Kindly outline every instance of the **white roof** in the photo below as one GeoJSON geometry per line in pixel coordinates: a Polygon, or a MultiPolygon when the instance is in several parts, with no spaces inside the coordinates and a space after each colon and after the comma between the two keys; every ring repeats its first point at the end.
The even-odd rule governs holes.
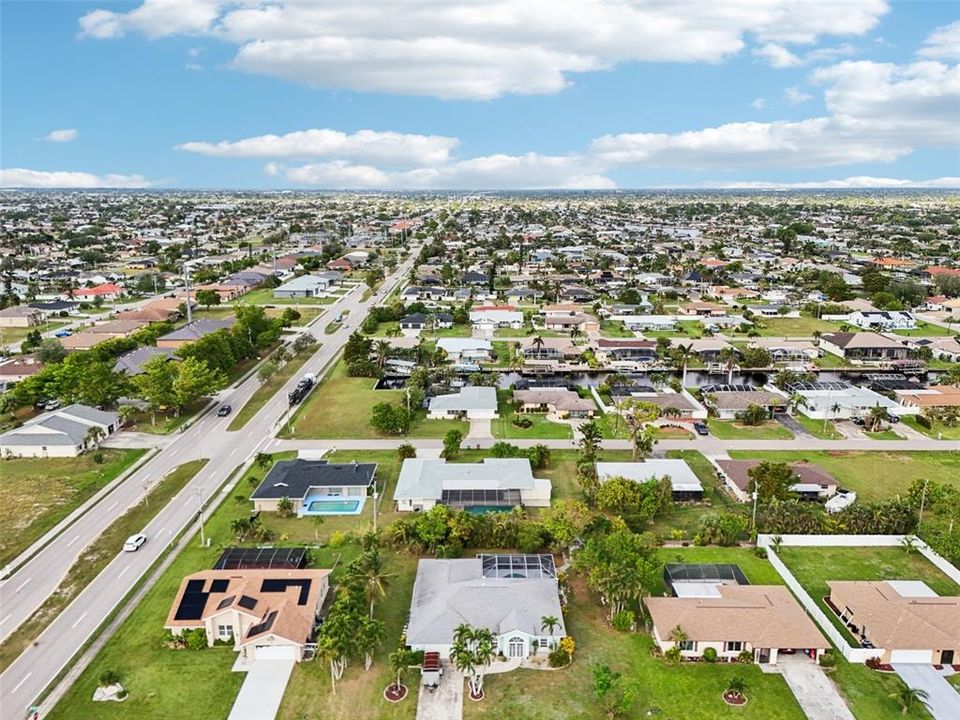
{"type": "Polygon", "coordinates": [[[930,588],[925,582],[914,580],[886,580],[887,584],[891,586],[901,597],[910,598],[927,598],[938,597],[937,593],[930,588]]]}
{"type": "Polygon", "coordinates": [[[671,486],[674,491],[702,491],[703,487],[698,478],[685,461],[678,459],[667,459],[655,458],[639,462],[600,462],[596,463],[598,479],[602,481],[615,477],[623,477],[638,482],[647,482],[660,479],[664,476],[670,476],[671,486]]]}
{"type": "Polygon", "coordinates": [[[490,340],[469,338],[442,338],[437,340],[436,346],[449,354],[458,354],[470,350],[479,350],[492,351],[492,343],[490,340]]]}
{"type": "Polygon", "coordinates": [[[489,387],[471,387],[463,387],[458,393],[433,397],[429,401],[429,411],[440,410],[464,411],[475,410],[484,410],[497,411],[497,402],[496,389],[489,387]]]}
{"type": "Polygon", "coordinates": [[[707,597],[720,598],[721,596],[717,583],[695,582],[677,582],[673,584],[673,589],[676,596],[681,598],[686,597],[702,598],[707,597]]]}
{"type": "Polygon", "coordinates": [[[394,499],[440,499],[444,490],[490,489],[501,490],[532,490],[536,486],[529,461],[524,458],[486,458],[480,463],[448,463],[444,460],[414,458],[404,460],[394,493],[394,499]]]}

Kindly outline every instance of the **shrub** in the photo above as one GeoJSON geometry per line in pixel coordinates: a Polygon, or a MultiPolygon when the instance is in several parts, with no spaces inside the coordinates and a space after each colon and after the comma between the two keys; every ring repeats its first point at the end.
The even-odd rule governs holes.
{"type": "Polygon", "coordinates": [[[397,450],[398,456],[400,460],[408,459],[416,457],[416,450],[414,446],[408,443],[405,443],[398,446],[397,450]]]}
{"type": "Polygon", "coordinates": [[[835,667],[837,663],[837,655],[832,649],[828,649],[819,657],[819,663],[822,667],[829,668],[835,667]]]}
{"type": "Polygon", "coordinates": [[[753,653],[748,650],[744,650],[740,652],[737,658],[737,662],[745,664],[749,664],[753,662],[754,658],[753,653]]]}
{"type": "Polygon", "coordinates": [[[712,647],[708,647],[704,649],[702,654],[703,660],[709,663],[716,662],[717,658],[717,651],[712,647]]]}
{"type": "Polygon", "coordinates": [[[520,428],[527,429],[533,426],[533,421],[529,418],[521,416],[516,416],[511,423],[520,428]]]}
{"type": "Polygon", "coordinates": [[[663,656],[665,661],[671,664],[678,664],[682,661],[682,656],[680,651],[675,645],[664,652],[663,656]]]}
{"type": "Polygon", "coordinates": [[[921,414],[917,414],[919,415],[914,416],[917,424],[927,429],[932,429],[932,424],[929,418],[921,414]]]}
{"type": "Polygon", "coordinates": [[[551,651],[548,656],[548,663],[550,667],[555,668],[564,667],[570,663],[570,658],[562,648],[558,647],[551,651]]]}
{"type": "Polygon", "coordinates": [[[879,657],[873,657],[868,659],[865,663],[866,666],[871,669],[878,670],[882,663],[879,657]]]}
{"type": "Polygon", "coordinates": [[[120,681],[120,677],[119,673],[109,668],[101,673],[98,679],[99,686],[104,687],[118,684],[120,681]]]}
{"type": "Polygon", "coordinates": [[[348,537],[346,533],[342,531],[336,531],[331,534],[327,545],[332,549],[336,549],[341,547],[347,543],[348,537]]]}
{"type": "Polygon", "coordinates": [[[762,547],[755,547],[753,551],[754,555],[759,558],[763,559],[767,559],[768,554],[766,549],[762,547]]]}
{"type": "Polygon", "coordinates": [[[201,628],[187,629],[182,634],[184,639],[184,643],[187,648],[193,650],[202,650],[208,647],[207,639],[205,630],[201,628]]]}
{"type": "Polygon", "coordinates": [[[280,517],[287,518],[294,516],[294,507],[292,502],[289,497],[284,496],[277,502],[277,513],[280,517]]]}
{"type": "Polygon", "coordinates": [[[517,532],[517,548],[524,553],[533,553],[540,549],[544,546],[545,542],[543,529],[539,524],[531,522],[526,522],[520,526],[517,532]]]}
{"type": "Polygon", "coordinates": [[[129,693],[126,689],[122,689],[118,692],[117,692],[116,696],[119,700],[123,700],[127,697],[129,693]]]}
{"type": "Polygon", "coordinates": [[[101,451],[96,451],[92,457],[94,463],[99,465],[104,463],[105,459],[104,453],[101,451]]]}
{"type": "Polygon", "coordinates": [[[635,616],[633,612],[629,610],[622,610],[613,615],[612,621],[612,625],[616,630],[624,632],[632,630],[635,622],[635,616]]]}

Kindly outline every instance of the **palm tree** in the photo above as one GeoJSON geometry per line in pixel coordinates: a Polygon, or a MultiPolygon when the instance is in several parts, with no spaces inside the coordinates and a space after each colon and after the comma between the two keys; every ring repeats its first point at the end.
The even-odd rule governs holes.
{"type": "Polygon", "coordinates": [[[374,346],[374,351],[378,368],[382,369],[389,357],[392,347],[388,341],[384,340],[378,340],[374,346]]]}
{"type": "Polygon", "coordinates": [[[401,647],[388,656],[391,671],[395,674],[396,680],[394,687],[398,690],[402,687],[401,680],[402,676],[406,673],[413,661],[410,651],[405,648],[401,647]]]}
{"type": "MultiPolygon", "coordinates": [[[[831,420],[835,420],[837,413],[839,413],[842,408],[840,404],[835,402],[830,407],[831,420]]],[[[826,434],[827,422],[827,418],[825,415],[823,429],[823,433],[826,434]]]]}
{"type": "Polygon", "coordinates": [[[779,534],[771,537],[771,547],[775,553],[778,553],[782,545],[783,541],[783,537],[779,534]]]}
{"type": "Polygon", "coordinates": [[[868,417],[868,425],[872,431],[876,432],[879,428],[882,422],[889,420],[889,412],[884,408],[878,404],[871,408],[868,417]]]}
{"type": "Polygon", "coordinates": [[[728,384],[732,384],[732,375],[737,363],[738,355],[736,349],[732,347],[725,347],[718,353],[718,359],[723,363],[727,370],[727,380],[728,384]]]}
{"type": "Polygon", "coordinates": [[[578,338],[581,333],[581,331],[578,327],[574,326],[569,330],[569,335],[571,342],[575,344],[576,339],[578,338]]]}
{"type": "Polygon", "coordinates": [[[545,342],[541,335],[537,334],[533,339],[531,345],[535,352],[539,355],[545,346],[545,342]]]}
{"type": "Polygon", "coordinates": [[[941,377],[942,383],[960,387],[960,363],[954,363],[945,371],[941,377]]]}
{"type": "Polygon", "coordinates": [[[255,455],[254,462],[259,468],[264,469],[271,463],[272,459],[271,455],[263,452],[259,452],[255,455]]]}
{"type": "Polygon", "coordinates": [[[688,636],[684,629],[678,624],[669,632],[669,640],[678,645],[689,640],[688,636]]]}
{"type": "Polygon", "coordinates": [[[890,697],[898,701],[901,707],[902,714],[906,715],[918,702],[925,701],[929,698],[929,694],[926,690],[919,688],[913,688],[902,682],[896,692],[890,694],[890,697]]]}
{"type": "Polygon", "coordinates": [[[560,620],[555,616],[549,615],[541,617],[541,629],[546,631],[547,635],[553,636],[554,632],[560,625],[560,620]]]}
{"type": "Polygon", "coordinates": [[[735,697],[742,697],[746,687],[746,682],[740,675],[734,675],[729,680],[727,684],[726,692],[735,697]]]}
{"type": "Polygon", "coordinates": [[[692,344],[682,345],[684,344],[678,344],[672,353],[674,362],[680,365],[682,369],[681,385],[686,388],[687,370],[688,364],[695,356],[692,344]]]}
{"type": "Polygon", "coordinates": [[[375,548],[364,553],[359,560],[352,573],[354,579],[363,587],[369,603],[370,618],[373,617],[375,601],[379,597],[385,597],[385,591],[393,574],[385,571],[380,550],[375,548]]]}
{"type": "Polygon", "coordinates": [[[99,426],[90,426],[85,436],[85,446],[88,445],[96,446],[100,440],[106,436],[105,430],[99,426]]]}
{"type": "Polygon", "coordinates": [[[372,618],[364,618],[359,624],[356,635],[356,643],[357,651],[364,656],[364,670],[368,671],[373,661],[373,656],[377,649],[383,642],[386,637],[386,628],[384,622],[372,618]]]}

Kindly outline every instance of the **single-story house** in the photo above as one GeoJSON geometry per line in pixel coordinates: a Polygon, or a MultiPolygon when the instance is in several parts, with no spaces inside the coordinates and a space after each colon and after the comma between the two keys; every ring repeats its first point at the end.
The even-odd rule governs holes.
{"type": "Polygon", "coordinates": [[[32,307],[21,305],[14,305],[0,310],[0,328],[26,328],[40,326],[43,322],[43,311],[32,307]]]}
{"type": "Polygon", "coordinates": [[[79,303],[58,299],[49,301],[38,301],[29,303],[29,307],[40,310],[45,321],[60,316],[61,312],[70,315],[78,314],[79,303]]]}
{"type": "Polygon", "coordinates": [[[472,309],[469,314],[471,325],[476,329],[492,331],[499,328],[522,329],[524,320],[523,313],[510,306],[479,306],[472,309]]]}
{"type": "Polygon", "coordinates": [[[610,318],[612,322],[620,322],[628,329],[635,332],[650,331],[671,331],[675,329],[676,325],[676,317],[672,315],[615,315],[610,318]]]}
{"type": "MultiPolygon", "coordinates": [[[[796,481],[789,489],[798,494],[801,498],[813,500],[830,498],[837,493],[837,480],[821,467],[813,463],[797,462],[789,464],[796,481]]],[[[716,459],[715,463],[721,476],[730,492],[741,502],[749,502],[752,498],[750,489],[751,485],[749,471],[760,464],[761,460],[736,460],[716,459]]]]}
{"type": "Polygon", "coordinates": [[[21,426],[0,435],[0,455],[7,457],[75,457],[98,445],[100,440],[91,438],[91,428],[99,428],[103,438],[115,433],[120,427],[119,415],[80,404],[72,404],[29,420],[21,426]]]}
{"type": "Polygon", "coordinates": [[[334,271],[321,272],[323,273],[309,274],[295,277],[273,290],[273,297],[277,299],[310,298],[324,295],[328,290],[339,282],[342,273],[334,271]]]}
{"type": "Polygon", "coordinates": [[[525,362],[552,362],[575,361],[582,355],[584,348],[576,346],[567,338],[546,338],[530,337],[519,341],[518,345],[525,362]]]}
{"type": "Polygon", "coordinates": [[[725,340],[716,338],[700,338],[687,341],[681,340],[674,340],[677,344],[688,345],[702,362],[717,362],[724,351],[737,348],[725,340]]]}
{"type": "Polygon", "coordinates": [[[593,417],[596,411],[596,406],[593,400],[582,398],[575,392],[565,388],[538,388],[540,389],[515,390],[513,397],[514,401],[519,403],[518,413],[552,413],[561,418],[588,418],[593,417]]]}
{"type": "Polygon", "coordinates": [[[427,511],[438,503],[459,509],[511,508],[520,506],[549,507],[552,488],[551,480],[534,478],[529,461],[525,458],[485,458],[481,463],[448,463],[444,460],[412,458],[404,460],[394,493],[398,511],[427,511]]]}
{"type": "Polygon", "coordinates": [[[620,362],[633,363],[648,363],[656,361],[658,357],[656,341],[637,338],[633,339],[616,339],[598,338],[590,343],[593,349],[597,360],[605,364],[611,364],[620,362]]]}
{"type": "Polygon", "coordinates": [[[543,319],[544,329],[552,331],[567,332],[575,329],[583,333],[594,333],[599,332],[600,326],[599,322],[592,316],[583,313],[571,314],[553,314],[545,316],[543,319]]]}
{"type": "Polygon", "coordinates": [[[290,500],[297,515],[328,514],[329,506],[324,503],[339,500],[357,501],[354,507],[338,509],[338,514],[358,514],[374,483],[377,463],[330,463],[325,460],[311,460],[299,458],[291,460],[280,460],[272,467],[251,496],[255,511],[276,511],[278,503],[283,497],[290,500]]]}
{"type": "Polygon", "coordinates": [[[862,646],[884,651],[879,661],[886,664],[901,663],[951,665],[960,663],[960,596],[939,596],[921,580],[887,580],[883,581],[826,581],[830,591],[828,604],[847,625],[853,635],[858,638],[862,646]]]}
{"type": "Polygon", "coordinates": [[[131,377],[142,373],[144,365],[155,357],[160,356],[172,361],[180,361],[173,350],[169,348],[156,347],[147,345],[135,349],[118,357],[113,370],[117,372],[122,372],[131,377]]]}
{"type": "Polygon", "coordinates": [[[901,342],[872,332],[837,332],[820,335],[820,348],[825,352],[848,360],[854,364],[877,363],[887,363],[908,358],[909,349],[901,342]]]}
{"type": "Polygon", "coordinates": [[[176,636],[189,629],[201,629],[205,631],[208,647],[217,641],[230,641],[246,660],[303,660],[329,588],[330,569],[225,569],[196,572],[183,578],[164,626],[176,636]]]}
{"type": "Polygon", "coordinates": [[[401,330],[410,330],[419,331],[425,329],[430,321],[429,316],[423,313],[413,313],[402,318],[399,322],[399,326],[401,330]]]}
{"type": "Polygon", "coordinates": [[[116,300],[125,294],[125,289],[113,283],[104,283],[90,288],[76,288],[61,295],[62,298],[68,300],[77,300],[87,302],[92,302],[98,297],[105,301],[112,301],[116,300]]]}
{"type": "Polygon", "coordinates": [[[773,363],[802,362],[810,362],[816,360],[819,355],[817,347],[810,340],[790,340],[782,338],[764,337],[750,338],[747,344],[748,347],[761,348],[768,352],[773,363]]]}
{"type": "Polygon", "coordinates": [[[639,483],[656,482],[665,477],[669,478],[672,491],[672,499],[676,501],[701,500],[703,495],[703,487],[697,476],[685,461],[680,459],[668,459],[652,458],[641,462],[596,462],[596,468],[598,480],[603,482],[612,478],[624,478],[639,483]]]}
{"type": "Polygon", "coordinates": [[[745,652],[751,654],[755,663],[775,665],[785,655],[807,658],[814,663],[831,645],[786,587],[778,585],[744,585],[721,582],[700,582],[685,585],[683,597],[650,597],[643,600],[653,621],[653,638],[662,652],[677,647],[682,658],[693,660],[702,658],[707,647],[715,649],[718,659],[735,661],[745,652]],[[685,639],[679,640],[670,638],[678,632],[685,639]]]}
{"type": "Polygon", "coordinates": [[[420,559],[414,585],[406,634],[407,643],[414,650],[439,653],[442,659],[449,659],[455,631],[462,624],[490,630],[496,638],[496,652],[510,658],[522,658],[554,648],[566,634],[553,558],[549,555],[482,555],[469,559],[420,559]],[[559,624],[549,629],[543,625],[544,617],[555,617],[559,624]]]}
{"type": "Polygon", "coordinates": [[[472,362],[487,361],[491,359],[493,354],[492,341],[485,339],[463,338],[441,338],[436,341],[436,347],[444,351],[448,359],[455,363],[462,362],[472,362]]]}
{"type": "Polygon", "coordinates": [[[671,389],[656,390],[651,387],[638,387],[618,386],[611,389],[612,398],[618,406],[627,400],[637,400],[654,404],[661,408],[661,416],[668,420],[672,417],[684,420],[706,419],[709,411],[702,405],[685,389],[678,393],[671,389]],[[676,413],[672,412],[667,413],[668,409],[676,410],[676,413]]]}
{"type": "Polygon", "coordinates": [[[682,315],[699,317],[710,316],[721,316],[726,314],[727,310],[725,306],[714,303],[702,301],[695,301],[680,305],[677,312],[682,315]]]}
{"type": "Polygon", "coordinates": [[[934,385],[913,390],[898,390],[894,391],[900,403],[907,407],[916,407],[922,410],[927,408],[960,407],[960,387],[949,385],[934,385]]]}
{"type": "Polygon", "coordinates": [[[192,322],[178,329],[157,338],[156,347],[165,348],[177,349],[213,333],[230,328],[235,322],[234,318],[214,319],[203,318],[192,322]]]}
{"type": "Polygon", "coordinates": [[[0,392],[4,392],[16,383],[21,381],[35,374],[43,369],[44,365],[35,356],[23,356],[0,362],[0,392]]]}
{"type": "Polygon", "coordinates": [[[87,333],[102,335],[108,335],[112,337],[129,337],[141,329],[149,325],[149,321],[136,319],[115,319],[95,324],[85,329],[87,333]]]}
{"type": "Polygon", "coordinates": [[[453,394],[436,396],[430,398],[428,402],[428,419],[455,419],[459,418],[474,419],[490,419],[498,417],[496,389],[489,387],[478,387],[468,386],[453,394]]]}
{"type": "Polygon", "coordinates": [[[867,330],[890,331],[900,329],[912,329],[916,327],[916,320],[910,312],[902,311],[866,311],[858,310],[849,315],[848,322],[861,328],[867,330]]]}
{"type": "Polygon", "coordinates": [[[960,361],[960,343],[955,336],[941,336],[923,337],[903,337],[903,343],[909,350],[916,351],[927,349],[931,352],[933,358],[951,362],[960,361]]]}
{"type": "Polygon", "coordinates": [[[714,409],[719,419],[735,419],[737,414],[752,405],[756,405],[765,409],[771,419],[776,413],[785,411],[789,403],[789,399],[781,393],[771,390],[757,389],[755,390],[720,390],[704,391],[704,403],[714,409]]]}
{"type": "Polygon", "coordinates": [[[804,397],[804,402],[797,407],[797,411],[810,418],[820,420],[850,419],[856,417],[865,417],[873,407],[879,406],[896,415],[911,414],[918,414],[919,408],[906,406],[870,389],[851,385],[841,381],[799,383],[788,386],[788,392],[804,397]]]}

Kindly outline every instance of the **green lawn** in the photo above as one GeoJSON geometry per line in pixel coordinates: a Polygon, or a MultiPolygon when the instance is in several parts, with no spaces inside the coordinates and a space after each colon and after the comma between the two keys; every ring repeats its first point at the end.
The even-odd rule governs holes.
{"type": "Polygon", "coordinates": [[[907,552],[901,547],[858,547],[852,548],[830,547],[811,548],[803,547],[781,547],[778,554],[803,587],[851,644],[856,644],[849,632],[823,600],[829,593],[828,581],[843,580],[866,580],[877,581],[889,579],[912,580],[923,580],[939,595],[956,595],[960,588],[918,552],[907,552]]]}
{"type": "Polygon", "coordinates": [[[816,366],[822,369],[836,369],[840,368],[851,367],[851,364],[844,359],[835,355],[827,353],[823,353],[815,362],[816,366]]]}
{"type": "Polygon", "coordinates": [[[960,440],[960,425],[953,427],[948,427],[939,422],[932,422],[932,428],[929,429],[919,424],[914,416],[908,416],[901,417],[902,422],[909,427],[931,438],[947,440],[960,440]]]}
{"type": "Polygon", "coordinates": [[[453,327],[447,328],[438,328],[426,334],[430,337],[441,338],[470,338],[472,335],[472,328],[468,325],[454,325],[453,327]]]}
{"type": "Polygon", "coordinates": [[[299,370],[318,348],[310,350],[294,357],[287,362],[272,376],[266,381],[261,384],[235,416],[228,426],[229,431],[239,430],[253,417],[274,394],[279,391],[288,380],[296,375],[299,370]]]}
{"type": "Polygon", "coordinates": [[[236,302],[257,305],[278,305],[293,306],[297,305],[310,306],[333,304],[337,298],[327,297],[317,298],[313,297],[307,298],[273,298],[273,288],[264,288],[251,291],[238,298],[236,302]]]}
{"type": "MultiPolygon", "coordinates": [[[[213,566],[222,546],[235,544],[229,528],[232,521],[249,514],[249,497],[255,486],[244,478],[237,485],[233,498],[227,498],[206,523],[206,533],[212,545],[203,549],[195,536],[54,709],[49,718],[65,720],[82,717],[86,720],[110,720],[135,717],[139,720],[170,720],[175,717],[196,720],[222,720],[228,713],[245,675],[230,670],[236,656],[230,647],[214,648],[199,651],[171,650],[165,647],[163,624],[183,575],[213,566]],[[93,703],[90,698],[97,684],[96,678],[106,669],[118,671],[130,695],[125,703],[93,703]]],[[[377,604],[388,627],[388,636],[369,674],[352,663],[335,696],[328,694],[329,672],[322,662],[307,663],[296,667],[279,717],[288,719],[357,717],[357,707],[383,709],[375,718],[412,718],[416,704],[416,694],[395,708],[377,699],[386,683],[385,656],[397,646],[401,624],[407,616],[415,559],[386,552],[387,570],[395,574],[389,584],[390,602],[377,604]]],[[[348,544],[337,549],[323,547],[312,550],[311,559],[314,567],[336,567],[333,578],[335,584],[344,565],[360,551],[356,545],[348,544]]],[[[289,536],[281,544],[314,544],[316,529],[310,520],[298,520],[286,527],[289,536]]],[[[245,476],[261,478],[265,470],[254,467],[245,476]]],[[[320,530],[321,540],[328,536],[330,529],[325,526],[320,530]]],[[[263,516],[269,526],[273,519],[268,512],[263,516]]]]}
{"type": "Polygon", "coordinates": [[[129,429],[144,433],[158,435],[165,435],[174,432],[191,419],[207,405],[209,398],[204,397],[190,403],[183,408],[179,415],[173,415],[172,411],[164,412],[157,412],[154,417],[149,411],[138,411],[132,414],[128,422],[129,429]]]}
{"type": "Polygon", "coordinates": [[[601,325],[600,332],[601,336],[611,338],[633,338],[637,336],[621,322],[604,321],[601,325]]]}
{"type": "Polygon", "coordinates": [[[960,455],[948,452],[895,452],[881,451],[859,452],[823,451],[729,451],[732,458],[755,458],[778,462],[790,462],[806,461],[817,464],[836,477],[841,486],[856,491],[861,501],[871,501],[883,499],[906,491],[915,479],[934,479],[960,487],[960,455]]]}
{"type": "Polygon", "coordinates": [[[711,434],[721,439],[737,440],[741,439],[756,440],[768,440],[791,439],[795,436],[785,426],[773,421],[769,421],[760,426],[746,426],[732,420],[718,420],[710,417],[707,424],[711,434]]]}
{"type": "Polygon", "coordinates": [[[868,438],[874,440],[902,440],[903,438],[891,429],[887,429],[874,432],[872,431],[864,431],[864,435],[868,438]]]}
{"type": "Polygon", "coordinates": [[[36,330],[42,334],[57,329],[73,322],[73,320],[66,321],[51,321],[37,326],[24,328],[15,328],[5,327],[0,330],[0,348],[15,344],[24,340],[28,334],[36,330]]]}
{"type": "Polygon", "coordinates": [[[953,335],[957,333],[957,329],[951,330],[938,325],[934,325],[918,321],[917,328],[893,330],[894,334],[909,337],[943,337],[953,335]]]}
{"type": "Polygon", "coordinates": [[[703,337],[703,327],[698,321],[679,321],[676,326],[676,329],[671,331],[644,331],[643,336],[653,339],[660,337],[685,339],[698,339],[703,337]]]}
{"type": "MultiPolygon", "coordinates": [[[[348,377],[344,363],[339,360],[326,378],[312,392],[281,431],[281,437],[316,438],[386,438],[369,425],[373,405],[381,402],[400,403],[405,396],[402,390],[374,390],[376,379],[348,377]]],[[[454,420],[429,420],[425,418],[425,412],[421,410],[417,413],[408,436],[414,438],[442,437],[449,429],[459,429],[466,435],[468,431],[468,423],[454,420]]],[[[399,445],[404,439],[396,438],[399,445]]]]}
{"type": "Polygon", "coordinates": [[[815,332],[827,333],[839,331],[839,324],[811,317],[802,316],[795,318],[757,318],[755,326],[762,336],[781,337],[813,337],[815,332]]]}
{"type": "Polygon", "coordinates": [[[837,430],[836,425],[833,421],[829,420],[824,423],[824,421],[809,418],[797,412],[793,417],[801,426],[815,437],[819,439],[832,440],[841,440],[845,436],[837,430]]]}
{"type": "Polygon", "coordinates": [[[529,428],[523,428],[514,424],[513,420],[518,417],[508,398],[509,393],[505,391],[498,391],[498,409],[499,417],[491,422],[492,433],[495,438],[511,439],[525,438],[536,439],[568,439],[572,437],[572,431],[570,425],[563,423],[559,423],[548,420],[545,414],[523,413],[518,416],[529,420],[533,423],[529,428]]]}
{"type": "MultiPolygon", "coordinates": [[[[592,669],[595,664],[603,664],[622,674],[623,681],[636,687],[636,699],[625,718],[636,719],[650,717],[680,720],[711,720],[729,718],[765,720],[802,720],[805,716],[780,675],[763,675],[756,665],[728,665],[701,663],[687,663],[673,667],[653,657],[653,639],[646,633],[620,633],[611,629],[605,618],[606,611],[579,578],[574,578],[572,600],[564,612],[567,630],[576,642],[575,662],[567,669],[551,672],[524,670],[488,676],[485,682],[486,699],[478,703],[464,702],[464,719],[485,718],[504,720],[599,720],[604,717],[594,696],[592,669]],[[739,675],[747,681],[748,705],[733,709],[723,703],[721,695],[731,675],[739,675]]],[[[753,583],[776,582],[778,577],[769,564],[741,549],[689,548],[661,551],[663,561],[674,562],[677,556],[688,562],[737,562],[753,583]]]]}
{"type": "Polygon", "coordinates": [[[93,452],[74,458],[21,458],[0,460],[0,566],[4,566],[100,489],[122,473],[147,452],[142,449],[119,450],[103,449],[103,464],[96,464],[93,452]]]}
{"type": "Polygon", "coordinates": [[[84,548],[58,587],[30,617],[0,644],[0,671],[6,668],[47,626],[121,551],[124,541],[131,535],[142,530],[200,470],[206,464],[207,460],[196,460],[184,464],[172,471],[150,490],[146,502],[142,500],[114,521],[88,546],[84,548]]]}

